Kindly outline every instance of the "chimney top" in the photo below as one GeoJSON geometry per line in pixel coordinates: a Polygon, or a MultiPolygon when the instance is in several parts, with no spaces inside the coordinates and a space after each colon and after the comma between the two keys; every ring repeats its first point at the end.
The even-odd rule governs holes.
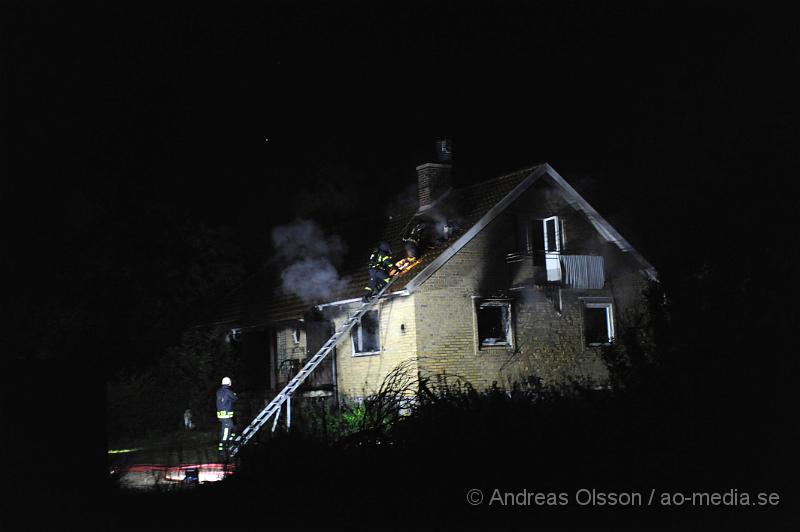
{"type": "Polygon", "coordinates": [[[419,199],[419,212],[428,209],[436,199],[437,199],[450,187],[452,154],[452,142],[448,139],[441,139],[436,141],[436,153],[435,155],[436,163],[426,163],[417,167],[419,199]]]}
{"type": "Polygon", "coordinates": [[[452,142],[450,139],[444,138],[436,141],[436,158],[437,162],[442,163],[450,163],[452,160],[452,142]]]}

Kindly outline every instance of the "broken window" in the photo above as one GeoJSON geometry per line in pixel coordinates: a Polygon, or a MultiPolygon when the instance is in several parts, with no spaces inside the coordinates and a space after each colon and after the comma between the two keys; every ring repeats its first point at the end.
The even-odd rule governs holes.
{"type": "Polygon", "coordinates": [[[586,345],[592,346],[608,344],[612,342],[614,337],[613,318],[613,308],[611,302],[594,302],[584,301],[584,334],[586,345]]]}
{"type": "Polygon", "coordinates": [[[492,301],[483,301],[478,304],[477,311],[477,317],[479,341],[479,346],[506,346],[511,345],[511,305],[509,301],[503,301],[496,300],[492,301]]]}
{"type": "Polygon", "coordinates": [[[358,324],[352,330],[351,335],[353,346],[353,355],[375,354],[380,352],[379,320],[378,311],[373,310],[365,313],[358,324]]]}

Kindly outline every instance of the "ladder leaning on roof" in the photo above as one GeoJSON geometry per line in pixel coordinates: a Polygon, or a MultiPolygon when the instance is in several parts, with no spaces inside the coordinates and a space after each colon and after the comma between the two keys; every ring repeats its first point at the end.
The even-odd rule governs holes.
{"type": "Polygon", "coordinates": [[[375,306],[381,297],[401,275],[395,275],[371,300],[363,303],[354,313],[350,315],[338,329],[309,360],[268,405],[264,408],[232,443],[228,455],[233,458],[245,444],[246,445],[259,429],[275,414],[272,431],[275,430],[280,414],[281,406],[286,403],[287,426],[291,422],[291,395],[316,368],[333,349],[341,338],[349,332],[361,319],[365,313],[375,306]]]}

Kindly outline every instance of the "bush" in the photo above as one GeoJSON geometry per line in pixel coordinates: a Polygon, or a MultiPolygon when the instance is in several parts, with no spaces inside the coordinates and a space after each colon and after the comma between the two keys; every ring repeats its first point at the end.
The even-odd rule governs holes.
{"type": "Polygon", "coordinates": [[[212,426],[215,422],[214,393],[222,376],[231,376],[235,383],[238,379],[239,353],[235,343],[227,341],[225,328],[191,329],[184,334],[180,345],[169,349],[157,363],[147,368],[128,375],[118,375],[114,381],[108,384],[108,434],[111,441],[167,432],[180,428],[182,424],[183,412],[188,408],[192,410],[194,424],[200,428],[212,426]]]}

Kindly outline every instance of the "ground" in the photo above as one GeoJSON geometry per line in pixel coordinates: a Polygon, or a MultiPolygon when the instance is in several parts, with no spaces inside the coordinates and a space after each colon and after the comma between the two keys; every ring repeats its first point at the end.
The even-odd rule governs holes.
{"type": "Polygon", "coordinates": [[[158,489],[174,489],[179,486],[186,475],[186,470],[197,466],[200,482],[216,481],[232,468],[226,466],[217,454],[217,443],[218,433],[214,431],[190,431],[182,430],[144,439],[119,442],[109,450],[108,459],[109,472],[115,485],[125,489],[145,490],[158,489]]]}

